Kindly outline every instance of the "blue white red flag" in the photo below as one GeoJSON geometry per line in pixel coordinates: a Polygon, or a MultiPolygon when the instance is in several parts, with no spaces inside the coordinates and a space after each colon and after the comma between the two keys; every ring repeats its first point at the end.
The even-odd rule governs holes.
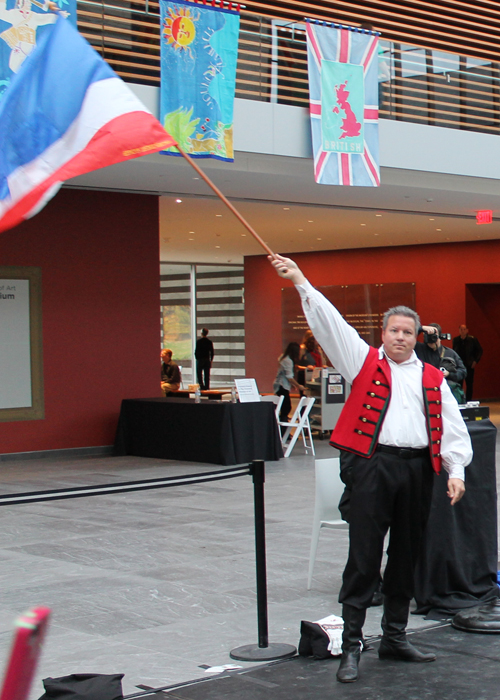
{"type": "Polygon", "coordinates": [[[322,184],[361,186],[380,186],[378,127],[378,34],[365,30],[353,28],[320,24],[307,21],[308,66],[312,139],[313,145],[315,182],[322,184]]]}
{"type": "Polygon", "coordinates": [[[170,147],[175,141],[125,84],[69,22],[59,17],[51,31],[47,31],[11,82],[0,103],[0,232],[9,229],[37,213],[56,192],[65,180],[116,163],[170,147]]]}

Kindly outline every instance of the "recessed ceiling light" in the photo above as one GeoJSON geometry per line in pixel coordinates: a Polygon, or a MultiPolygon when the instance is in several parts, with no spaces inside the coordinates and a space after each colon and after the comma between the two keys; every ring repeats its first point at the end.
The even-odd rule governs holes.
{"type": "Polygon", "coordinates": [[[375,232],[374,236],[378,236],[380,234],[376,233],[375,232]]]}
{"type": "Polygon", "coordinates": [[[196,233],[194,231],[190,231],[188,232],[190,235],[194,235],[196,233]]]}
{"type": "Polygon", "coordinates": [[[187,240],[192,241],[194,240],[194,238],[190,238],[187,240]]]}
{"type": "Polygon", "coordinates": [[[433,221],[436,219],[432,218],[429,218],[429,221],[433,221]]]}
{"type": "Polygon", "coordinates": [[[308,223],[312,223],[315,221],[311,220],[308,220],[308,223]]]}
{"type": "Polygon", "coordinates": [[[442,231],[442,229],[441,228],[437,228],[436,231],[442,231]]]}
{"type": "Polygon", "coordinates": [[[317,238],[318,241],[321,241],[323,239],[321,238],[317,238]]]}
{"type": "Polygon", "coordinates": [[[361,223],[360,226],[366,226],[366,224],[365,223],[361,223]]]}
{"type": "Polygon", "coordinates": [[[246,237],[247,234],[241,234],[242,237],[246,237]]]}
{"type": "Polygon", "coordinates": [[[291,208],[287,207],[283,207],[283,210],[288,210],[291,208]]]}
{"type": "Polygon", "coordinates": [[[382,214],[375,214],[376,217],[382,217],[382,214]]]}
{"type": "Polygon", "coordinates": [[[199,180],[199,177],[193,177],[193,180],[199,180]]]}
{"type": "Polygon", "coordinates": [[[176,199],[176,203],[182,203],[182,200],[180,199],[176,199]]]}
{"type": "Polygon", "coordinates": [[[221,246],[217,245],[216,247],[215,245],[215,248],[220,249],[221,246]]]}
{"type": "Polygon", "coordinates": [[[222,214],[217,214],[214,216],[218,217],[222,217],[222,214]]]}
{"type": "Polygon", "coordinates": [[[303,229],[298,229],[299,232],[303,232],[303,229]]]}

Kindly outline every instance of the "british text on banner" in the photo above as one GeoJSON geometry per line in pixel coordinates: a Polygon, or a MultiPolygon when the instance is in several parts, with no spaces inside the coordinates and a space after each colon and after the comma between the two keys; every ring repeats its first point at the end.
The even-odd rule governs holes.
{"type": "MultiPolygon", "coordinates": [[[[186,152],[195,157],[212,157],[229,161],[233,161],[233,118],[239,26],[239,12],[202,5],[193,2],[161,0],[161,98],[160,119],[165,128],[186,152]]],[[[177,149],[170,149],[164,153],[179,155],[177,149]]]]}
{"type": "Polygon", "coordinates": [[[315,181],[320,184],[360,186],[380,186],[378,131],[378,34],[345,27],[334,27],[307,22],[308,67],[312,140],[313,144],[315,181]]]}
{"type": "MultiPolygon", "coordinates": [[[[48,2],[43,0],[0,0],[0,99],[8,86],[12,78],[19,70],[24,61],[36,46],[37,42],[49,26],[54,23],[57,18],[57,14],[49,10],[48,2]]],[[[68,17],[76,28],[76,0],[55,0],[55,4],[59,7],[62,15],[68,17]]]]}

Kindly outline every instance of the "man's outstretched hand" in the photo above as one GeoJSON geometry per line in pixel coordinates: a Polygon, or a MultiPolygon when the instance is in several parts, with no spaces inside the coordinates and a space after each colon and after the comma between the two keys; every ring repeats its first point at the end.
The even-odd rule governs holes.
{"type": "Polygon", "coordinates": [[[273,256],[268,256],[268,258],[271,263],[280,277],[288,279],[297,285],[302,284],[307,280],[295,262],[290,259],[277,254],[273,256]]]}

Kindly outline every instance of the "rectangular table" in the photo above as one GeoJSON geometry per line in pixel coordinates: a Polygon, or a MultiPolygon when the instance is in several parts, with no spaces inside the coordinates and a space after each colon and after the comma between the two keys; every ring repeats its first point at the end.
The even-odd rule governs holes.
{"type": "Polygon", "coordinates": [[[204,401],[197,404],[193,399],[168,398],[126,399],[122,401],[115,443],[115,453],[119,455],[130,455],[230,465],[249,463],[253,460],[275,461],[283,457],[282,447],[275,415],[275,405],[269,402],[239,403],[204,401]]]}

